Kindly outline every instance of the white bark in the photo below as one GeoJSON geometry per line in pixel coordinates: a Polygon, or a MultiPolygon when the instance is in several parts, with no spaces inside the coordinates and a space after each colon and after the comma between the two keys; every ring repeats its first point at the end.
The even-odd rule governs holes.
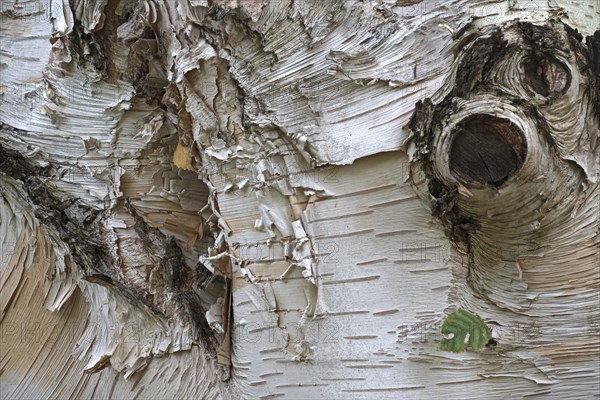
{"type": "Polygon", "coordinates": [[[595,2],[551,1],[295,1],[233,0],[56,2],[2,2],[0,145],[0,393],[2,398],[271,398],[351,398],[510,397],[587,398],[600,391],[600,247],[599,72],[600,8],[595,2]],[[482,186],[456,173],[448,154],[458,129],[475,114],[485,117],[475,128],[514,130],[527,149],[522,164],[502,184],[482,186]],[[460,308],[480,315],[491,328],[497,344],[478,352],[452,353],[438,350],[442,318],[460,308]],[[504,123],[486,125],[486,117],[504,123]]]}

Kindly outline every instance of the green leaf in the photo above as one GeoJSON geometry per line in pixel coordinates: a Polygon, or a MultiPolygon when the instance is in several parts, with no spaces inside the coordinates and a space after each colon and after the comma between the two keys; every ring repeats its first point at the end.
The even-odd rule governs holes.
{"type": "Polygon", "coordinates": [[[441,329],[443,335],[453,334],[453,337],[449,339],[442,339],[440,343],[439,348],[444,351],[448,351],[458,353],[462,352],[468,347],[476,351],[481,351],[488,342],[491,337],[491,331],[482,319],[477,315],[461,309],[450,314],[444,319],[441,329]],[[470,336],[466,341],[467,334],[470,336]]]}

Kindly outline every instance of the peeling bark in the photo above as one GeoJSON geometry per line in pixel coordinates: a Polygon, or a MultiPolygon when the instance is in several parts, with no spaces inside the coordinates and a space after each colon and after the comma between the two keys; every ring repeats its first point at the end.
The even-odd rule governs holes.
{"type": "Polygon", "coordinates": [[[2,4],[0,143],[0,392],[3,398],[201,398],[339,397],[374,398],[589,397],[598,394],[600,297],[600,149],[600,11],[594,2],[488,0],[404,1],[253,1],[205,0],[176,2],[108,0],[2,4]],[[493,330],[485,349],[455,354],[439,350],[443,317],[461,308],[475,314],[493,330]]]}

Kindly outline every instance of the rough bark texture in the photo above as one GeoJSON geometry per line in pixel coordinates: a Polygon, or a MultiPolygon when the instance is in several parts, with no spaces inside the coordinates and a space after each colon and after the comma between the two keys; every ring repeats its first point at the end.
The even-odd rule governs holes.
{"type": "Polygon", "coordinates": [[[0,103],[0,398],[428,398],[442,396],[465,398],[587,398],[600,395],[600,30],[600,8],[596,2],[552,0],[339,1],[191,0],[176,2],[109,0],[1,2],[0,103]],[[443,317],[461,308],[482,317],[494,336],[484,350],[456,354],[439,350],[443,317]]]}

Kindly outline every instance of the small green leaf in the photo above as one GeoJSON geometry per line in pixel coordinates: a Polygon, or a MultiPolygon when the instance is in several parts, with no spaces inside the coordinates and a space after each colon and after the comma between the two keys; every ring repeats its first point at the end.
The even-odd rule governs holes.
{"type": "Polygon", "coordinates": [[[439,348],[444,351],[448,351],[458,353],[462,352],[468,347],[476,351],[481,351],[488,342],[491,337],[491,331],[480,317],[467,311],[461,309],[445,317],[441,328],[442,334],[446,335],[453,334],[453,337],[449,339],[442,339],[440,343],[439,348]],[[467,334],[470,335],[466,341],[467,334]]]}

